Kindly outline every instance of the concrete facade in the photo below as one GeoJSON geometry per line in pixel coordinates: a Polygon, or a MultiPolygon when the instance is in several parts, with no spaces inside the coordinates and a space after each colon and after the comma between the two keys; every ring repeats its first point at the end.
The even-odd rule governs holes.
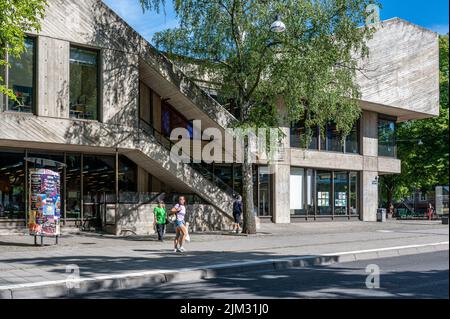
{"type": "MultiPolygon", "coordinates": [[[[209,204],[195,206],[190,221],[196,229],[203,230],[228,228],[232,221],[231,212],[232,192],[209,180],[198,169],[186,164],[175,164],[169,160],[169,152],[157,135],[144,131],[139,120],[149,121],[155,131],[161,131],[162,104],[168,100],[175,110],[190,120],[202,119],[202,125],[217,128],[222,132],[235,121],[233,116],[192,81],[168,59],[154,48],[105,5],[97,0],[75,1],[50,0],[40,34],[31,34],[36,40],[37,50],[36,65],[37,71],[36,88],[37,100],[34,114],[0,111],[0,149],[17,147],[58,151],[124,155],[138,165],[137,192],[148,192],[150,187],[162,193],[165,188],[175,192],[196,194],[209,204]],[[69,100],[70,75],[69,64],[69,49],[72,45],[96,49],[100,55],[100,113],[96,121],[69,118],[69,100]]],[[[367,68],[367,74],[356,79],[362,90],[361,107],[363,111],[359,127],[359,154],[351,154],[291,148],[289,138],[284,141],[284,158],[269,168],[274,173],[271,182],[271,220],[276,223],[291,223],[290,200],[290,173],[292,167],[357,172],[359,181],[359,218],[365,221],[375,221],[378,202],[378,175],[400,173],[400,160],[378,156],[378,118],[380,113],[397,117],[397,121],[426,118],[437,115],[439,104],[438,70],[439,58],[437,34],[399,19],[384,22],[369,45],[372,55],[368,61],[361,61],[361,65],[367,68]]],[[[146,233],[152,221],[147,213],[154,208],[144,205],[136,207],[122,205],[115,212],[115,226],[109,230],[119,236],[129,229],[136,233],[146,233]]],[[[289,137],[289,124],[281,121],[280,125],[289,137]]]]}

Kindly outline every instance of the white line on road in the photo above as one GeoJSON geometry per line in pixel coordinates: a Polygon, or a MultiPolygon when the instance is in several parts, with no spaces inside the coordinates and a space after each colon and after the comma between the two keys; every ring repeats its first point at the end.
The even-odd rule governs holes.
{"type": "Polygon", "coordinates": [[[223,268],[237,266],[247,266],[282,261],[305,260],[323,257],[338,256],[376,252],[405,249],[409,249],[444,245],[448,245],[449,241],[446,242],[401,246],[381,248],[354,251],[330,253],[315,255],[296,257],[275,258],[237,263],[225,263],[206,266],[199,268],[186,268],[173,270],[157,270],[137,272],[99,276],[88,278],[83,278],[67,280],[63,280],[47,281],[31,283],[17,284],[5,286],[0,286],[0,291],[5,290],[39,287],[63,284],[69,284],[73,285],[78,283],[85,282],[107,280],[135,277],[141,277],[162,274],[160,275],[189,272],[192,271],[211,270],[219,268],[223,268]]]}

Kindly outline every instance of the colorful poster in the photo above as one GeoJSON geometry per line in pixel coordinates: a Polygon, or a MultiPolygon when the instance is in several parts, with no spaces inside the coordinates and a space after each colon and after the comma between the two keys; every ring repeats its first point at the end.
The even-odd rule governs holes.
{"type": "Polygon", "coordinates": [[[60,187],[60,177],[59,173],[46,169],[30,169],[30,200],[29,223],[28,223],[30,235],[37,236],[55,236],[60,235],[60,218],[61,214],[60,187]]]}

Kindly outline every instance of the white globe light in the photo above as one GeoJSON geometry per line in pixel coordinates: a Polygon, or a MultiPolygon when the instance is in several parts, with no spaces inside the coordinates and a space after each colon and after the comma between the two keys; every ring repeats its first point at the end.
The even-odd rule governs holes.
{"type": "Polygon", "coordinates": [[[285,31],[286,29],[286,25],[281,21],[280,16],[277,16],[276,19],[277,20],[273,22],[270,28],[271,31],[277,33],[281,33],[285,31]]]}

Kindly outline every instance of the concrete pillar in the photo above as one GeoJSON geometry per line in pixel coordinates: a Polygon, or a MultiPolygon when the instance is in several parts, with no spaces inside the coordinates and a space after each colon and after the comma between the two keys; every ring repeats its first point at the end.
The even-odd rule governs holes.
{"type": "Polygon", "coordinates": [[[361,138],[360,142],[363,159],[363,171],[361,172],[360,185],[360,218],[364,221],[376,221],[376,216],[378,205],[378,113],[372,112],[364,111],[361,120],[361,138]]]}
{"type": "Polygon", "coordinates": [[[272,204],[273,210],[273,223],[290,223],[290,169],[290,165],[282,164],[272,164],[271,167],[273,173],[273,194],[272,198],[273,202],[272,204]]]}
{"type": "Polygon", "coordinates": [[[290,125],[283,100],[281,98],[276,102],[279,118],[278,123],[282,131],[285,135],[281,142],[280,149],[280,157],[274,160],[274,163],[269,167],[271,172],[273,172],[273,181],[272,185],[273,193],[272,199],[273,215],[273,223],[290,223],[290,155],[289,151],[290,145],[290,125]]]}

